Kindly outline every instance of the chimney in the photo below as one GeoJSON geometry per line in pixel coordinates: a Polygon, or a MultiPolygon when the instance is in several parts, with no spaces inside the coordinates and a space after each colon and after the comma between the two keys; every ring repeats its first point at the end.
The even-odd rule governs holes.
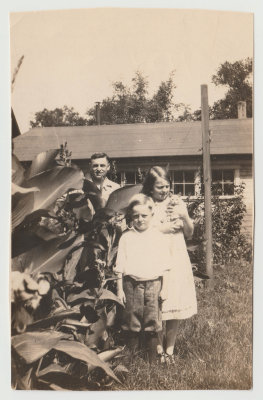
{"type": "Polygon", "coordinates": [[[100,111],[100,102],[96,102],[95,111],[96,116],[95,114],[95,116],[97,125],[100,125],[101,124],[100,111]]]}
{"type": "Polygon", "coordinates": [[[245,119],[247,118],[246,109],[246,102],[244,101],[240,101],[237,103],[238,113],[238,119],[245,119]]]}

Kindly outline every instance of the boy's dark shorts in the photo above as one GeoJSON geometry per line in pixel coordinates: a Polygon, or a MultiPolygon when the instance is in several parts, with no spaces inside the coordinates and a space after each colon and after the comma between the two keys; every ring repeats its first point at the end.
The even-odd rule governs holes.
{"type": "Polygon", "coordinates": [[[143,331],[150,332],[158,332],[162,330],[162,323],[159,296],[161,288],[161,278],[153,280],[141,281],[137,281],[129,276],[125,276],[123,280],[123,287],[126,298],[125,308],[123,314],[123,322],[122,326],[123,330],[137,332],[143,331]]]}

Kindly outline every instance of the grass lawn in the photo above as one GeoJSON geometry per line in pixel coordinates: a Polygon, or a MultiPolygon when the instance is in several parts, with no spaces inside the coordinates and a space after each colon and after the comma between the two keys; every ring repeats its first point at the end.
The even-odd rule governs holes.
{"type": "Polygon", "coordinates": [[[180,327],[176,345],[176,366],[166,366],[155,364],[150,365],[143,359],[142,354],[136,355],[132,360],[127,349],[121,363],[130,371],[122,376],[123,386],[115,383],[109,387],[109,390],[150,390],[225,389],[250,389],[252,385],[252,265],[241,261],[228,265],[215,268],[214,288],[197,287],[198,307],[198,314],[189,320],[182,321],[180,327]]]}

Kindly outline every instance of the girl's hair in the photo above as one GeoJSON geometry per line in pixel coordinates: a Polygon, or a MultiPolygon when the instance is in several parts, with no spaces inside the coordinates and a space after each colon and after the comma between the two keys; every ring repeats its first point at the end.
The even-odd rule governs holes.
{"type": "Polygon", "coordinates": [[[142,193],[143,193],[148,196],[151,196],[152,194],[153,187],[158,178],[160,178],[166,180],[171,186],[171,182],[169,172],[167,169],[159,166],[153,166],[155,167],[151,167],[146,176],[143,184],[142,193]]]}
{"type": "Polygon", "coordinates": [[[126,220],[130,222],[131,220],[133,208],[138,205],[145,205],[150,209],[148,210],[153,211],[154,205],[152,198],[142,193],[141,193],[134,195],[130,200],[128,206],[126,210],[126,220]]]}

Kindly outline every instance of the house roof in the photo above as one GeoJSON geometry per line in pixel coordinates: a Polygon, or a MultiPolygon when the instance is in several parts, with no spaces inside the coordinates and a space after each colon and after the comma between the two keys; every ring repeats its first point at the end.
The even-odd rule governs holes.
{"type": "MultiPolygon", "coordinates": [[[[59,148],[61,144],[67,142],[69,148],[72,153],[72,159],[86,159],[96,152],[106,152],[110,157],[117,158],[132,157],[202,155],[202,140],[201,121],[194,122],[178,122],[110,125],[90,126],[52,127],[34,128],[14,139],[14,154],[22,161],[32,160],[37,153],[53,148],[59,148]]],[[[227,120],[211,120],[209,124],[211,135],[211,142],[210,146],[211,154],[251,154],[253,146],[253,119],[229,119],[227,120]]]]}

